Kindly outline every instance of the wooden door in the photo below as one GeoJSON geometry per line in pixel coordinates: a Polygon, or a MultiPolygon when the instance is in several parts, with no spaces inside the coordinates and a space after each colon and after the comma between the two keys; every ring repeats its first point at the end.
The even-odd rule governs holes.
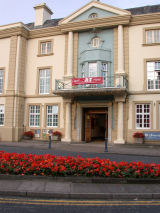
{"type": "Polygon", "coordinates": [[[85,140],[86,142],[90,142],[91,140],[91,115],[86,112],[85,113],[85,140]]]}

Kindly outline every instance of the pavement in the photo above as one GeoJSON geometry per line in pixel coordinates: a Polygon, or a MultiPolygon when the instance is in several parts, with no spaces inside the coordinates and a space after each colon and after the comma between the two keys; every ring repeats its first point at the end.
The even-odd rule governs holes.
{"type": "MultiPolygon", "coordinates": [[[[112,154],[132,155],[147,156],[155,156],[160,157],[160,141],[159,144],[151,144],[147,143],[143,144],[120,144],[108,143],[107,147],[108,151],[107,153],[112,154]]],[[[104,153],[105,151],[105,143],[103,142],[92,142],[88,143],[82,142],[81,143],[75,142],[69,142],[71,143],[65,142],[56,142],[52,141],[51,146],[51,150],[53,149],[56,151],[68,152],[91,153],[104,153]]],[[[35,148],[40,149],[48,149],[48,141],[41,141],[27,140],[23,140],[19,142],[4,142],[0,141],[0,146],[13,147],[35,148]]]]}
{"type": "MultiPolygon", "coordinates": [[[[139,180],[126,181],[103,178],[70,177],[64,177],[59,178],[47,177],[20,176],[0,175],[0,195],[13,196],[41,197],[45,198],[86,199],[144,199],[160,199],[160,180],[147,180],[149,181],[139,180]]],[[[160,157],[160,145],[146,144],[126,144],[122,145],[112,144],[108,144],[108,152],[106,152],[115,156],[121,155],[134,156],[144,156],[144,158],[155,157],[155,159],[160,157]]],[[[89,153],[100,154],[105,152],[105,147],[104,142],[78,143],[74,143],[74,142],[66,144],[65,142],[52,142],[51,150],[64,152],[89,153]]],[[[48,150],[48,141],[24,141],[19,142],[0,142],[0,147],[12,148],[13,149],[19,147],[23,150],[27,149],[31,149],[48,150]]]]}

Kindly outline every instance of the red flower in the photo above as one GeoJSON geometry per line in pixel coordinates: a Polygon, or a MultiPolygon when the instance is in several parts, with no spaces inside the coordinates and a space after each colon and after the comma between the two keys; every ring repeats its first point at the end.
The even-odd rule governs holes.
{"type": "Polygon", "coordinates": [[[133,137],[136,138],[144,138],[144,133],[138,132],[137,132],[133,134],[133,137]]]}
{"type": "Polygon", "coordinates": [[[56,131],[51,134],[54,136],[60,136],[61,138],[62,134],[60,131],[56,131]]]}

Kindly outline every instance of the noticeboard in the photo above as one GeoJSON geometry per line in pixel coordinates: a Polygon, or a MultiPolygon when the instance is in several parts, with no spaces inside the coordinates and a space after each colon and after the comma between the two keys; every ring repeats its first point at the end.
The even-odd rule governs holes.
{"type": "Polygon", "coordinates": [[[144,138],[145,141],[160,141],[160,132],[144,132],[145,137],[144,138]]]}

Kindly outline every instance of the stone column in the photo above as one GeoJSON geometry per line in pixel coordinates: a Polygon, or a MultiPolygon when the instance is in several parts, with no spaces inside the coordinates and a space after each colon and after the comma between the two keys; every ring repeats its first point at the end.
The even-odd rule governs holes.
{"type": "Polygon", "coordinates": [[[72,100],[67,100],[65,101],[66,105],[66,113],[65,128],[65,136],[62,141],[69,142],[71,142],[72,136],[71,137],[72,125],[72,113],[71,106],[72,108],[71,101],[72,100]]]}
{"type": "Polygon", "coordinates": [[[68,37],[68,53],[67,68],[67,76],[69,76],[69,77],[73,75],[73,32],[69,32],[68,37]]]}
{"type": "Polygon", "coordinates": [[[116,144],[123,144],[125,143],[124,136],[124,118],[123,107],[123,103],[125,99],[126,98],[119,98],[119,96],[116,100],[117,103],[118,101],[118,112],[117,127],[117,139],[113,142],[116,144]]]}
{"type": "Polygon", "coordinates": [[[124,67],[124,48],[123,33],[123,25],[119,25],[118,28],[118,68],[116,72],[116,77],[115,75],[116,79],[116,85],[114,86],[119,87],[124,87],[124,78],[125,74],[124,67]]]}
{"type": "Polygon", "coordinates": [[[124,49],[123,34],[123,25],[119,25],[118,28],[118,71],[116,72],[120,73],[124,73],[124,49]]]}

